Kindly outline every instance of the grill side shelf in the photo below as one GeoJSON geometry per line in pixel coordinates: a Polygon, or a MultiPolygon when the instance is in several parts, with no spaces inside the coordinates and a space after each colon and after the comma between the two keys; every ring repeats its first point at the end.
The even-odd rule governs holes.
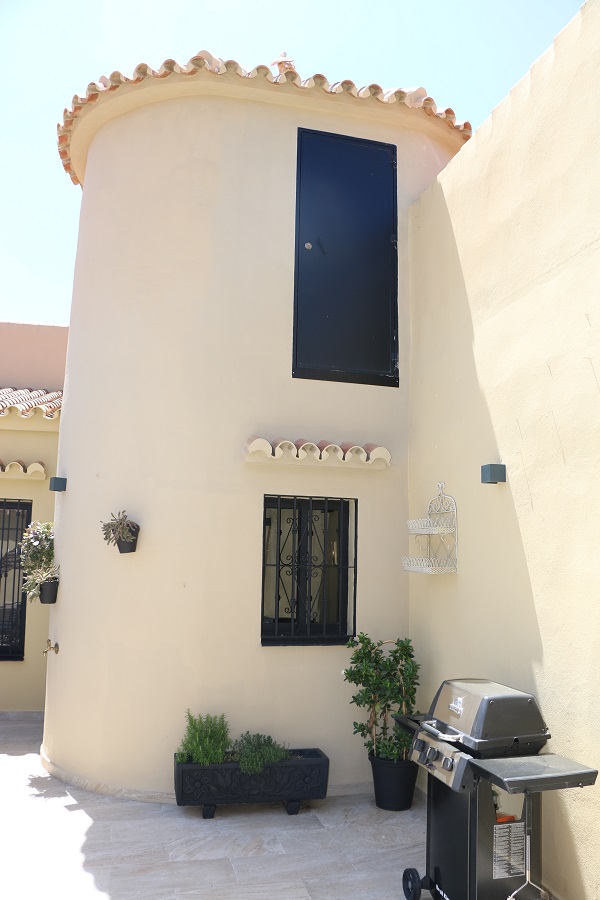
{"type": "Polygon", "coordinates": [[[599,771],[581,765],[574,761],[555,754],[541,754],[536,756],[486,759],[473,759],[470,766],[482,777],[511,794],[530,792],[534,793],[544,791],[589,786],[595,783],[599,771]]]}

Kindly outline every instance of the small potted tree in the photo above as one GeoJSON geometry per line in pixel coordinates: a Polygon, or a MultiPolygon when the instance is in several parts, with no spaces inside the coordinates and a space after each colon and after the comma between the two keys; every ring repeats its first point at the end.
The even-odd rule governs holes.
{"type": "Polygon", "coordinates": [[[367,722],[354,722],[354,733],[362,735],[372,768],[376,805],[382,809],[395,810],[409,809],[412,803],[418,766],[407,758],[412,737],[393,720],[393,713],[411,714],[414,710],[419,665],[415,660],[410,639],[383,640],[375,641],[361,632],[356,639],[350,639],[347,646],[352,649],[351,664],[343,673],[345,680],[359,688],[350,702],[367,710],[367,722]]]}
{"type": "Polygon", "coordinates": [[[174,759],[174,778],[177,805],[201,805],[203,818],[213,818],[217,805],[282,801],[289,815],[297,815],[301,801],[325,798],[328,784],[329,758],[318,748],[289,750],[268,735],[246,732],[234,741],[230,740],[228,723],[224,715],[194,716],[188,709],[186,731],[174,759]]]}
{"type": "Polygon", "coordinates": [[[126,553],[135,552],[140,528],[138,524],[131,520],[127,515],[125,510],[119,512],[115,515],[111,512],[111,519],[107,522],[101,522],[103,537],[108,545],[115,544],[118,548],[120,553],[126,553]]]}
{"type": "Polygon", "coordinates": [[[21,563],[25,576],[23,587],[30,602],[38,598],[42,604],[56,603],[59,580],[59,567],[54,564],[54,540],[53,523],[49,522],[43,523],[38,521],[30,524],[26,530],[20,543],[20,553],[21,563]]]}

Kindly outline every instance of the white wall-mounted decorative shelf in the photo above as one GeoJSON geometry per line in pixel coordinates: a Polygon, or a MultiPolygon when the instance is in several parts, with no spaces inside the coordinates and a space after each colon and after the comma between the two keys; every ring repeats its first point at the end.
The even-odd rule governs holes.
{"type": "Polygon", "coordinates": [[[36,480],[45,480],[46,474],[44,464],[40,462],[35,462],[27,466],[21,461],[17,460],[4,465],[0,460],[0,479],[21,479],[26,478],[36,480]]]}
{"type": "Polygon", "coordinates": [[[349,442],[337,444],[324,440],[314,442],[303,439],[292,440],[284,439],[269,440],[261,437],[253,436],[246,441],[246,462],[291,465],[318,465],[322,467],[331,466],[345,468],[375,469],[380,470],[388,468],[391,461],[391,454],[386,448],[375,444],[356,445],[349,442]]]}
{"type": "Polygon", "coordinates": [[[457,570],[457,525],[456,504],[454,498],[444,493],[445,482],[439,482],[438,487],[438,494],[429,502],[428,517],[407,521],[408,530],[418,543],[420,555],[403,558],[403,566],[406,571],[428,574],[455,574],[457,570]]]}

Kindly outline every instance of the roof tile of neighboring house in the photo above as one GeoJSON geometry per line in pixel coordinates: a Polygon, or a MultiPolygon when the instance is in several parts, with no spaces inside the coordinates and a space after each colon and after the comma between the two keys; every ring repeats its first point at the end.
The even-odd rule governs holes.
{"type": "Polygon", "coordinates": [[[26,418],[32,415],[36,409],[42,410],[44,418],[52,419],[61,411],[63,391],[47,391],[43,389],[19,389],[8,387],[0,389],[0,416],[7,415],[11,409],[16,409],[22,417],[26,418]]]}
{"type": "Polygon", "coordinates": [[[376,83],[358,89],[350,79],[330,84],[323,75],[317,74],[303,81],[295,70],[288,70],[274,77],[268,66],[260,65],[248,72],[233,60],[223,60],[212,56],[208,51],[201,51],[184,65],[180,65],[171,59],[164,61],[158,71],[143,63],[137,66],[131,79],[116,71],[108,77],[102,76],[98,83],[90,82],[84,97],[74,95],[71,110],[65,109],[62,125],[58,125],[58,137],[59,153],[65,169],[75,184],[81,183],[71,165],[70,146],[72,130],[77,120],[90,106],[106,100],[114,91],[135,89],[143,83],[204,77],[216,77],[238,84],[249,83],[257,79],[271,86],[273,90],[284,89],[287,84],[302,91],[315,93],[319,92],[338,97],[352,97],[360,101],[382,102],[388,105],[399,104],[412,109],[420,109],[424,114],[442,121],[459,134],[466,142],[472,134],[470,122],[457,123],[453,109],[438,110],[434,101],[422,87],[414,89],[398,89],[385,91],[376,83]]]}

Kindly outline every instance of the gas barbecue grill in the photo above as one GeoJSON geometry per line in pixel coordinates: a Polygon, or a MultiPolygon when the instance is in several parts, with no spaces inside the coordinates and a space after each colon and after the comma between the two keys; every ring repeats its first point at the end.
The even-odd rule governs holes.
{"type": "Polygon", "coordinates": [[[549,896],[540,883],[541,875],[540,792],[594,784],[598,772],[555,754],[538,754],[550,737],[534,696],[484,679],[445,680],[436,694],[428,715],[396,716],[397,723],[413,734],[410,757],[428,772],[426,874],[422,879],[416,869],[405,869],[402,879],[406,900],[419,900],[423,887],[439,900],[500,900],[544,898],[549,896]],[[510,797],[523,794],[522,803],[510,797]]]}

